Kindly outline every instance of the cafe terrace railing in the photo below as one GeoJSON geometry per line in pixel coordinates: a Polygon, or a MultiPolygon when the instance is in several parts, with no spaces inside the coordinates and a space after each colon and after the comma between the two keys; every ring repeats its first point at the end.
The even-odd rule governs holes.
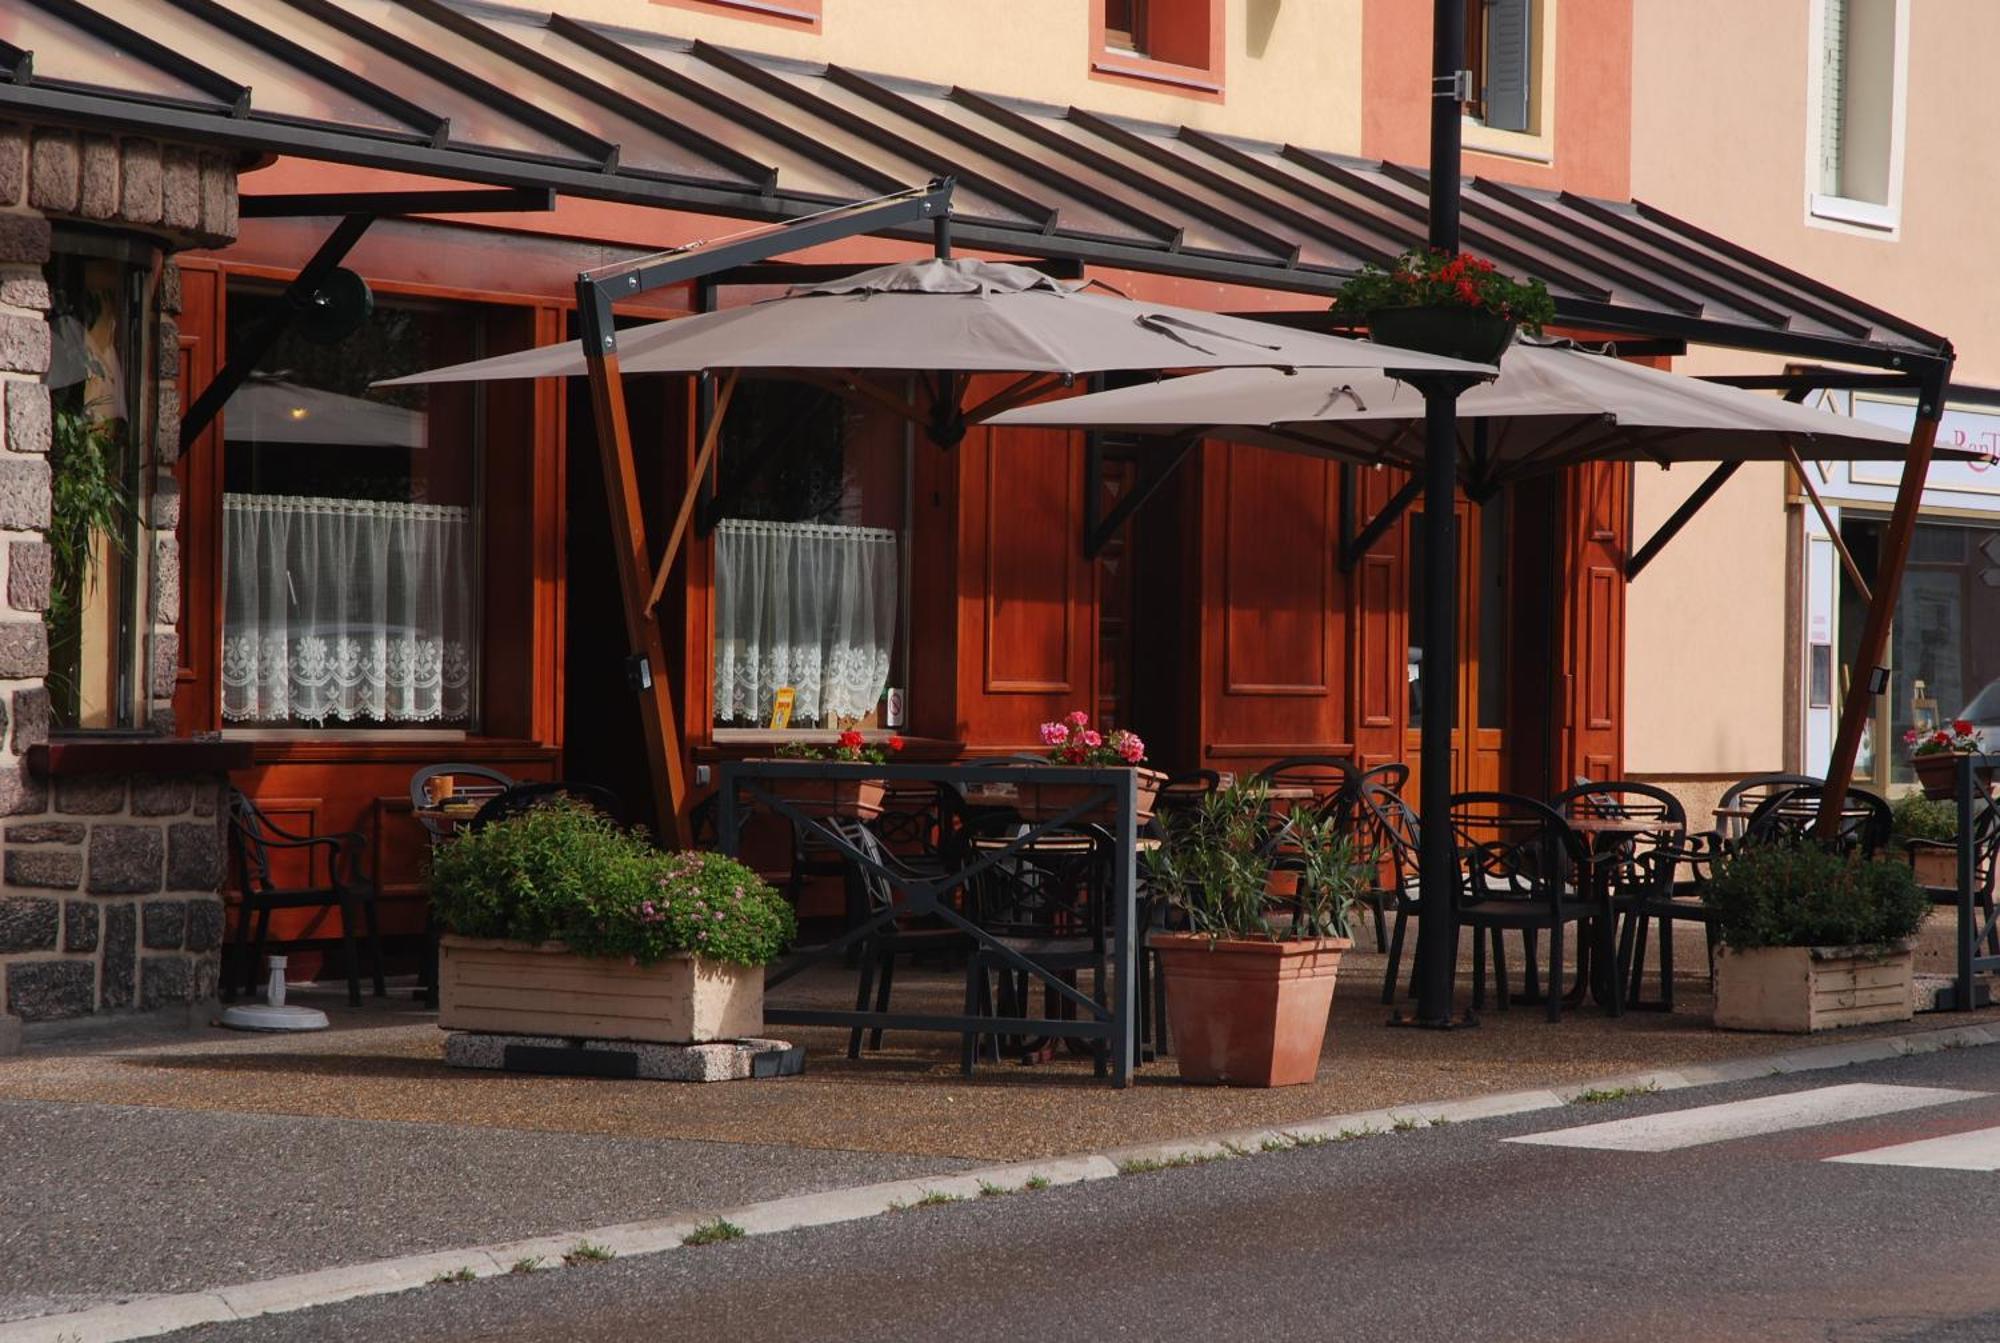
{"type": "Polygon", "coordinates": [[[1988,782],[2000,768],[2000,752],[1957,755],[1953,797],[1957,815],[1956,865],[1957,909],[1954,986],[1948,1003],[1940,994],[1938,1009],[1969,1011],[1983,1004],[1975,979],[1981,973],[2000,970],[2000,955],[1979,955],[1978,950],[2000,918],[2000,903],[1995,904],[1995,913],[1982,924],[1973,898],[1979,876],[1975,845],[1974,800],[1988,789],[1988,782]]]}
{"type": "Polygon", "coordinates": [[[962,931],[989,956],[1037,980],[1077,1010],[1075,1018],[1031,1018],[766,1006],[765,1019],[772,1024],[894,1029],[969,1034],[1035,1035],[1108,1042],[1109,1076],[1115,1087],[1128,1086],[1137,1053],[1137,800],[1133,769],[1006,763],[874,764],[787,760],[725,761],[718,766],[717,837],[723,853],[737,854],[743,802],[757,803],[792,822],[817,842],[885,878],[900,898],[831,942],[801,949],[766,976],[767,992],[816,964],[840,958],[905,917],[934,917],[962,931]],[[1111,973],[1105,998],[1098,999],[995,938],[953,904],[951,897],[977,875],[1024,852],[1042,834],[1108,808],[1114,853],[1111,891],[1111,973]],[[1025,821],[1023,833],[1002,844],[970,851],[965,867],[938,874],[915,874],[876,862],[818,816],[771,785],[785,779],[875,780],[979,787],[1058,783],[1077,788],[1075,804],[1045,820],[1025,821]]]}

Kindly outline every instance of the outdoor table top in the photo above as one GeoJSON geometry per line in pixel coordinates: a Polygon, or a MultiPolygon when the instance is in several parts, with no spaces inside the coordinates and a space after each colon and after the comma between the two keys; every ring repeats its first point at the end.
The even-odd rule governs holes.
{"type": "MultiPolygon", "coordinates": [[[[1084,850],[1090,846],[1091,840],[1084,836],[1072,834],[1043,836],[1033,841],[1033,848],[1045,851],[1084,850]]],[[[981,850],[997,850],[1007,848],[1016,842],[1015,837],[987,836],[973,839],[973,848],[981,850]]],[[[1151,851],[1160,847],[1161,840],[1151,836],[1138,836],[1135,842],[1136,849],[1141,852],[1151,851]]]]}
{"type": "MultiPolygon", "coordinates": [[[[1719,806],[1713,809],[1713,814],[1720,819],[1738,819],[1747,820],[1754,816],[1758,808],[1754,806],[1731,805],[1727,807],[1719,806]]],[[[1864,818],[1871,814],[1867,808],[1848,807],[1842,812],[1845,818],[1864,818]]],[[[1804,799],[1799,805],[1813,807],[1816,811],[1818,804],[1818,798],[1804,799]]]]}
{"type": "Polygon", "coordinates": [[[1621,816],[1587,816],[1566,819],[1571,830],[1587,836],[1602,834],[1624,835],[1650,833],[1683,833],[1686,828],[1685,823],[1660,817],[1621,816]]]}

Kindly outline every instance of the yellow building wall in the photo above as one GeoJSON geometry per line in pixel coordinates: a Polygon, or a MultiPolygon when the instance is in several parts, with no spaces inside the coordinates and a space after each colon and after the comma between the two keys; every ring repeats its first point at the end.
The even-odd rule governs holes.
{"type": "MultiPolygon", "coordinates": [[[[2000,212],[2000,123],[1987,94],[1992,62],[2000,53],[2000,5],[1990,0],[1907,0],[1907,81],[1900,225],[1892,234],[1868,233],[1810,218],[1808,196],[1809,67],[1817,54],[1812,0],[1634,0],[1632,194],[1953,340],[1959,353],[1957,381],[2000,386],[2000,310],[1985,274],[2000,212]]],[[[1628,611],[1627,763],[1635,774],[1726,775],[1781,767],[1784,747],[1787,518],[1779,469],[1747,466],[1631,586],[1628,611]]],[[[1635,486],[1635,534],[1646,537],[1702,478],[1700,468],[1640,469],[1635,486]]],[[[1704,351],[1675,363],[1680,372],[1761,371],[1779,365],[1750,354],[1704,351]]]]}
{"type": "Polygon", "coordinates": [[[1360,152],[1362,0],[1225,0],[1224,95],[1220,101],[1091,76],[1091,0],[824,0],[819,29],[699,10],[648,0],[561,0],[565,15],[779,55],[1156,121],[1184,123],[1216,132],[1300,143],[1338,152],[1360,152]]]}

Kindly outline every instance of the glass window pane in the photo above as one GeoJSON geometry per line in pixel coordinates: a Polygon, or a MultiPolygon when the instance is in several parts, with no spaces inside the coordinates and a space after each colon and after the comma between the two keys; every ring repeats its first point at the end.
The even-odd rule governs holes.
{"type": "Polygon", "coordinates": [[[22,4],[0,5],[0,39],[33,53],[36,82],[53,80],[77,83],[136,95],[171,98],[202,104],[218,104],[216,97],[57,17],[22,4]]]}
{"type": "MultiPolygon", "coordinates": [[[[479,384],[375,390],[374,380],[480,356],[485,324],[475,308],[379,303],[370,319],[343,340],[317,344],[296,328],[273,343],[255,373],[225,406],[223,719],[240,726],[476,727],[479,626],[477,443],[483,434],[485,399],[479,384]]],[[[280,300],[267,292],[231,287],[227,303],[231,342],[247,340],[280,300]]]]}

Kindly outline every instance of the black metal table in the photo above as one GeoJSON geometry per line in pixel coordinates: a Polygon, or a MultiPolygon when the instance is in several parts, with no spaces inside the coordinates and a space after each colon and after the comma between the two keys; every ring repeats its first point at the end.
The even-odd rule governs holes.
{"type": "Polygon", "coordinates": [[[1128,1085],[1137,1056],[1137,794],[1133,769],[1002,763],[878,764],[788,760],[725,761],[718,766],[717,828],[719,849],[732,857],[738,852],[740,807],[745,799],[769,808],[847,859],[881,874],[903,898],[829,943],[801,949],[767,975],[766,989],[774,988],[815,964],[839,957],[904,916],[933,916],[966,933],[976,944],[1078,1009],[1075,1018],[1029,1018],[767,1006],[765,1017],[771,1023],[982,1034],[1038,1035],[1108,1042],[1110,1081],[1119,1088],[1128,1085]],[[976,875],[1024,850],[1045,832],[1088,817],[1105,826],[1115,840],[1111,890],[1112,962],[1108,993],[1102,1001],[1022,956],[953,907],[947,897],[976,875]],[[1082,788],[1074,805],[1047,819],[1024,821],[1024,831],[1010,842],[974,849],[964,868],[939,874],[900,872],[871,859],[820,817],[773,787],[788,779],[874,780],[955,785],[1058,784],[1082,788]]]}

